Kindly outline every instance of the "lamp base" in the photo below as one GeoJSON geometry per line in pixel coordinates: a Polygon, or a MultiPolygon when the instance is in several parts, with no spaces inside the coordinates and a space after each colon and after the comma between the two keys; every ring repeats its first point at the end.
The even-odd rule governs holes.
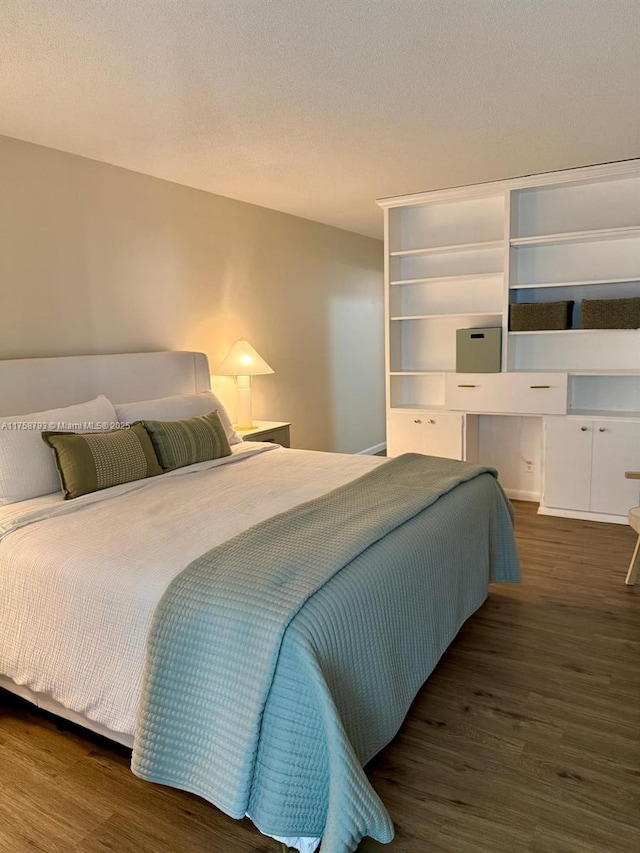
{"type": "Polygon", "coordinates": [[[252,413],[251,390],[251,376],[238,375],[236,381],[237,388],[238,416],[238,423],[234,426],[240,430],[247,430],[256,428],[253,424],[252,413]]]}

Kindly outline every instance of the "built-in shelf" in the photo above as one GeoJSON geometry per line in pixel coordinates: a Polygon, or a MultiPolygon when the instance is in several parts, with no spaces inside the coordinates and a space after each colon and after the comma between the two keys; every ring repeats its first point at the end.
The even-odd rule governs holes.
{"type": "Polygon", "coordinates": [[[594,369],[590,370],[586,369],[580,370],[571,370],[565,371],[570,376],[602,377],[611,376],[636,376],[640,377],[640,365],[637,369],[620,369],[602,370],[594,369]]]}
{"type": "Polygon", "coordinates": [[[446,276],[437,276],[400,280],[389,281],[390,286],[441,283],[471,282],[475,280],[484,280],[503,276],[502,272],[488,273],[470,274],[446,276]]]}
{"type": "Polygon", "coordinates": [[[570,409],[567,414],[570,416],[585,418],[613,418],[617,420],[618,418],[640,419],[640,412],[636,411],[609,410],[591,409],[585,410],[575,409],[570,409]]]}
{"type": "Polygon", "coordinates": [[[516,335],[520,336],[525,335],[575,335],[580,334],[605,333],[609,334],[612,333],[638,333],[639,329],[604,329],[597,328],[593,329],[575,329],[553,330],[510,331],[508,336],[516,335]]]}
{"type": "Polygon", "coordinates": [[[572,243],[591,242],[622,239],[640,237],[640,226],[623,227],[550,234],[544,235],[512,238],[509,243],[513,248],[572,243]]]}
{"type": "MultiPolygon", "coordinates": [[[[550,373],[565,373],[570,376],[588,377],[627,376],[636,376],[640,377],[640,365],[637,369],[616,369],[581,369],[545,368],[545,372],[550,373]]],[[[516,369],[514,372],[520,373],[537,372],[534,368],[516,369]]]]}
{"type": "Polygon", "coordinates": [[[468,311],[460,313],[447,313],[416,315],[410,315],[394,316],[390,317],[390,321],[419,320],[445,319],[465,317],[495,317],[497,320],[503,316],[501,312],[478,312],[468,311]]]}
{"type": "Polygon", "coordinates": [[[579,281],[565,281],[537,283],[516,284],[510,285],[510,290],[519,290],[568,287],[579,286],[609,285],[640,282],[640,275],[634,277],[598,279],[579,281]]]}
{"type": "Polygon", "coordinates": [[[409,376],[435,376],[444,375],[445,373],[456,372],[452,370],[447,371],[443,370],[404,370],[402,371],[390,371],[389,376],[396,376],[404,377],[409,376]]]}
{"type": "Polygon", "coordinates": [[[391,406],[388,411],[395,412],[411,411],[422,412],[443,412],[448,411],[444,405],[434,404],[436,405],[420,404],[404,404],[400,406],[391,406]]]}
{"type": "Polygon", "coordinates": [[[403,257],[419,255],[452,253],[459,252],[479,251],[491,249],[502,249],[504,245],[503,239],[494,241],[487,241],[423,248],[409,250],[393,251],[389,253],[391,257],[403,257]]]}

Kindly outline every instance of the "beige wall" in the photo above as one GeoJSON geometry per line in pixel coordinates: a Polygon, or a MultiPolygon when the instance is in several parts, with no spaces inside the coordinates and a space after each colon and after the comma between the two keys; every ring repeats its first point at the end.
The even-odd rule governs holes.
{"type": "MultiPolygon", "coordinates": [[[[244,335],[277,372],[254,380],[254,418],[293,421],[292,436],[297,447],[355,452],[384,441],[382,280],[383,246],[379,241],[35,145],[0,136],[0,358],[175,349],[204,350],[214,368],[237,338],[244,335]]],[[[219,378],[213,383],[232,409],[236,402],[231,380],[219,378]]]]}

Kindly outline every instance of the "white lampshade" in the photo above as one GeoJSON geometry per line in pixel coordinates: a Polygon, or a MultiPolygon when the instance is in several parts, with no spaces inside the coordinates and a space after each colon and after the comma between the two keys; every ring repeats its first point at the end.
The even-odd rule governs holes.
{"type": "Polygon", "coordinates": [[[275,373],[267,363],[245,339],[240,338],[232,347],[227,355],[215,371],[217,375],[248,376],[275,373]]]}
{"type": "Polygon", "coordinates": [[[238,417],[235,425],[238,430],[249,430],[255,428],[252,419],[251,376],[274,373],[273,370],[246,340],[241,338],[233,346],[215,372],[219,375],[231,375],[236,377],[236,383],[238,402],[238,417]]]}

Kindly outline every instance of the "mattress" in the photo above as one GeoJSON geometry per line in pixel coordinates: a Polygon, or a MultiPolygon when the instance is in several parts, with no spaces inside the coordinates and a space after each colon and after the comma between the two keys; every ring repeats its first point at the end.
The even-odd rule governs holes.
{"type": "Polygon", "coordinates": [[[385,461],[379,458],[284,449],[274,445],[247,442],[234,446],[232,456],[184,468],[161,477],[118,486],[71,501],[63,501],[60,495],[46,496],[0,509],[0,673],[36,693],[49,695],[54,701],[117,733],[133,734],[143,671],[146,640],[154,611],[170,581],[198,556],[262,520],[344,484],[385,461]]]}

